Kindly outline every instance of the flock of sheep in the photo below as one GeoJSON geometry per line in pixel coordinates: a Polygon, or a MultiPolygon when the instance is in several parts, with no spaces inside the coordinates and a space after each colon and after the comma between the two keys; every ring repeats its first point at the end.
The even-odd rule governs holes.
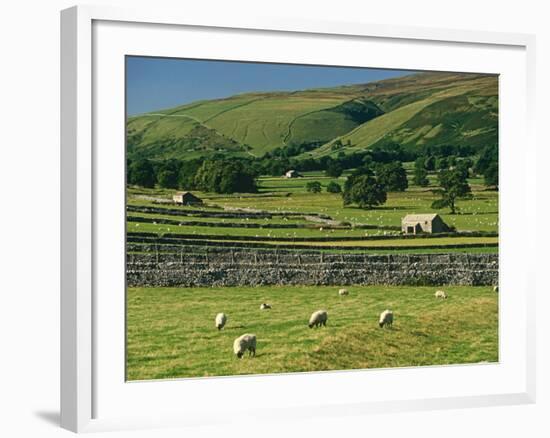
{"type": "MultiPolygon", "coordinates": [[[[234,340],[233,347],[234,353],[240,360],[244,355],[248,350],[249,356],[255,356],[257,339],[255,334],[244,334],[234,340]]],[[[311,316],[308,323],[309,328],[326,326],[328,318],[328,312],[325,310],[316,310],[311,316]]],[[[392,327],[394,316],[392,310],[386,309],[380,314],[379,321],[379,328],[392,327]]],[[[228,319],[226,313],[218,313],[215,318],[215,325],[218,330],[222,330],[228,319]]],[[[436,299],[448,299],[447,293],[442,290],[437,290],[434,295],[436,299]]],[[[259,310],[266,310],[273,309],[271,305],[267,303],[262,303],[259,310]]],[[[348,289],[340,289],[338,292],[340,296],[345,296],[349,295],[348,289]]],[[[498,292],[498,286],[493,287],[494,292],[498,292]]]]}

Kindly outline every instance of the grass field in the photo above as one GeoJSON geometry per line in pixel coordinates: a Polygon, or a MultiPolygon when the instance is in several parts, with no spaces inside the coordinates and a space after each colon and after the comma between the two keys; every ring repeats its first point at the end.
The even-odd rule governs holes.
{"type": "MultiPolygon", "coordinates": [[[[459,213],[451,216],[447,210],[433,210],[430,204],[437,198],[432,192],[434,185],[424,188],[412,186],[405,192],[389,192],[387,202],[382,206],[367,211],[353,206],[343,206],[341,195],[324,192],[329,182],[336,181],[342,186],[345,182],[345,176],[338,178],[328,178],[319,173],[311,172],[303,178],[293,179],[266,177],[259,178],[259,195],[224,195],[196,192],[205,202],[221,206],[259,209],[273,211],[286,211],[300,213],[314,212],[327,214],[337,220],[348,221],[353,224],[370,223],[374,221],[380,225],[389,225],[400,226],[401,218],[407,213],[439,213],[449,225],[454,225],[460,230],[471,230],[496,231],[498,227],[498,192],[485,189],[478,179],[471,179],[473,199],[467,200],[458,200],[459,213]],[[316,194],[305,192],[305,185],[310,181],[319,181],[323,188],[323,192],[316,194]]],[[[128,188],[129,205],[156,205],[151,202],[135,198],[139,194],[143,195],[147,189],[128,188]]],[[[153,189],[147,192],[154,196],[169,198],[175,190],[153,189]]],[[[184,211],[192,208],[170,206],[170,208],[180,208],[184,211]]]]}
{"type": "Polygon", "coordinates": [[[350,286],[350,296],[339,298],[336,287],[279,287],[181,288],[129,288],[127,292],[127,378],[132,380],[330,370],[457,364],[498,361],[498,295],[489,287],[444,287],[450,297],[446,300],[435,300],[433,287],[350,286]],[[258,340],[256,357],[237,360],[232,351],[233,339],[245,333],[255,333],[258,340]],[[326,328],[309,329],[307,323],[311,312],[322,308],[328,310],[329,318],[326,328]],[[379,313],[389,307],[395,314],[393,329],[380,329],[377,324],[379,313]],[[225,330],[219,331],[214,327],[214,317],[219,311],[229,315],[225,330]],[[274,305],[271,311],[260,311],[259,306],[263,301],[274,305]]]}
{"type": "MultiPolygon", "coordinates": [[[[387,203],[370,211],[352,206],[343,207],[341,195],[323,192],[317,194],[306,192],[305,187],[309,181],[320,181],[324,189],[329,182],[336,181],[343,186],[347,173],[339,178],[325,177],[321,172],[306,172],[303,178],[289,179],[278,177],[262,177],[258,179],[259,194],[245,194],[225,195],[195,192],[207,205],[199,209],[206,213],[223,211],[223,208],[248,208],[273,212],[290,212],[297,215],[309,213],[325,214],[335,220],[347,223],[352,227],[345,229],[333,229],[321,223],[314,223],[299,216],[263,218],[245,217],[228,219],[190,216],[188,212],[198,207],[178,207],[172,204],[164,208],[182,210],[182,215],[165,215],[158,213],[129,212],[129,216],[164,219],[182,222],[174,224],[128,222],[127,228],[129,232],[143,232],[187,234],[200,236],[233,236],[261,242],[266,241],[277,244],[276,238],[294,239],[315,238],[324,238],[332,240],[323,244],[328,247],[341,246],[386,247],[390,246],[407,247],[414,246],[498,243],[498,237],[448,237],[407,240],[400,238],[362,241],[358,238],[394,235],[400,232],[392,230],[354,228],[363,225],[400,227],[402,218],[407,214],[418,213],[439,213],[446,223],[455,227],[459,231],[498,232],[498,192],[485,189],[479,179],[473,178],[469,181],[472,187],[472,199],[458,201],[459,214],[452,215],[446,210],[433,210],[430,205],[436,197],[432,192],[434,185],[424,188],[412,186],[404,192],[389,192],[387,203]],[[300,225],[295,228],[270,228],[216,227],[193,224],[192,222],[205,222],[216,224],[227,222],[262,225],[273,224],[300,225]],[[303,224],[309,224],[312,228],[303,228],[303,224]],[[357,236],[357,241],[345,240],[357,236]]],[[[140,206],[163,207],[144,197],[170,199],[173,191],[158,189],[142,189],[128,188],[128,205],[140,206]]]]}

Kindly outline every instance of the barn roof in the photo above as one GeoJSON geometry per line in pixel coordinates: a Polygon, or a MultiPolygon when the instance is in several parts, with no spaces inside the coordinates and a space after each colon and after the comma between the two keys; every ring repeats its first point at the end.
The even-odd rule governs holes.
{"type": "Polygon", "coordinates": [[[183,192],[178,192],[177,191],[176,196],[183,196],[181,197],[191,196],[195,198],[200,199],[197,196],[192,193],[188,191],[181,191],[183,192]]]}
{"type": "Polygon", "coordinates": [[[405,216],[402,220],[404,222],[416,222],[431,221],[435,219],[438,215],[439,214],[410,214],[405,216]]]}

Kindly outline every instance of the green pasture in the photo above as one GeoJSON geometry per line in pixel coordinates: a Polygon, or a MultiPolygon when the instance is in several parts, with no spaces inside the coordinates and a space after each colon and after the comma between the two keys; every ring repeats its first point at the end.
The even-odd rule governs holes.
{"type": "Polygon", "coordinates": [[[129,288],[127,292],[127,379],[134,380],[351,369],[498,362],[498,295],[489,287],[444,287],[450,297],[446,300],[434,299],[435,287],[385,286],[347,286],[350,296],[340,297],[337,292],[340,287],[298,286],[187,288],[129,288]],[[255,358],[236,359],[232,349],[233,340],[244,333],[257,334],[257,354],[255,358]],[[307,323],[312,311],[327,309],[329,317],[326,328],[309,329],[307,323]],[[392,309],[396,318],[392,329],[378,328],[378,315],[386,308],[392,309]],[[214,318],[219,311],[229,315],[225,329],[218,331],[214,326],[214,318]],[[274,309],[261,311],[259,307],[262,302],[271,303],[274,309]]]}
{"type": "MultiPolygon", "coordinates": [[[[473,187],[473,200],[460,200],[456,203],[460,209],[459,214],[452,215],[446,210],[431,209],[431,204],[436,198],[429,188],[413,188],[403,192],[389,192],[387,202],[382,206],[369,210],[361,209],[354,206],[343,207],[341,195],[324,192],[316,194],[298,190],[290,196],[280,197],[260,197],[256,198],[222,197],[216,198],[216,202],[222,206],[253,207],[258,209],[286,211],[313,211],[331,216],[335,220],[345,221],[355,224],[366,224],[400,226],[402,218],[408,214],[419,213],[438,213],[448,225],[453,225],[460,231],[498,231],[498,192],[484,190],[479,187],[473,187]]],[[[306,183],[308,178],[291,180],[295,186],[306,183]]],[[[316,177],[325,188],[330,178],[326,181],[316,177]]],[[[274,181],[269,181],[270,187],[274,187],[274,181]]],[[[292,183],[276,182],[282,185],[292,183]]]]}
{"type": "MultiPolygon", "coordinates": [[[[132,205],[181,210],[183,215],[170,215],[159,213],[128,212],[129,216],[147,217],[153,219],[166,219],[182,222],[177,224],[127,222],[127,231],[132,232],[148,232],[162,234],[187,234],[215,241],[217,236],[244,237],[248,240],[275,245],[289,245],[288,239],[316,238],[320,237],[332,240],[325,242],[296,242],[296,245],[332,247],[361,247],[368,251],[395,246],[405,249],[418,246],[451,245],[469,245],[472,252],[496,252],[496,248],[482,248],[483,244],[498,244],[498,237],[436,237],[408,240],[397,237],[393,239],[363,240],[358,238],[397,235],[399,231],[354,228],[354,226],[368,225],[400,227],[402,218],[409,213],[439,213],[447,224],[455,226],[458,231],[475,231],[498,232],[498,192],[486,190],[479,179],[471,179],[472,199],[458,201],[459,213],[453,216],[445,210],[433,210],[430,205],[436,197],[432,191],[436,186],[424,188],[412,185],[404,192],[389,192],[386,204],[371,210],[361,209],[354,206],[343,206],[341,195],[325,192],[328,182],[335,181],[344,186],[346,174],[339,178],[326,177],[322,172],[304,172],[303,178],[263,177],[258,178],[259,193],[255,194],[237,194],[229,195],[195,192],[205,203],[203,207],[192,206],[188,207],[171,204],[158,204],[159,200],[171,200],[174,190],[128,188],[128,204],[132,205]],[[332,229],[325,224],[307,221],[302,218],[275,216],[269,219],[251,217],[223,218],[184,215],[194,209],[204,213],[221,212],[225,209],[248,209],[300,214],[315,213],[327,215],[335,220],[347,223],[352,227],[348,229],[332,229]],[[314,228],[255,228],[191,225],[185,225],[190,221],[217,224],[229,223],[246,224],[312,224],[314,228]],[[324,189],[320,194],[306,192],[306,184],[310,181],[319,181],[324,189]],[[338,240],[357,236],[357,240],[338,240]],[[288,241],[276,241],[281,237],[288,241]]],[[[453,248],[445,250],[453,252],[461,250],[453,248]]],[[[410,249],[414,252],[421,249],[410,249]]]]}
{"type": "Polygon", "coordinates": [[[273,224],[298,225],[310,224],[313,225],[313,223],[297,216],[286,218],[278,216],[275,216],[271,218],[230,218],[208,217],[204,217],[189,215],[167,215],[152,213],[128,212],[128,216],[133,217],[139,217],[153,219],[166,219],[174,221],[187,222],[205,222],[218,224],[219,223],[254,224],[260,225],[273,224]]]}
{"type": "Polygon", "coordinates": [[[320,237],[334,239],[339,238],[373,236],[397,234],[397,232],[391,231],[370,230],[358,229],[331,229],[327,230],[320,224],[320,228],[295,228],[289,229],[285,228],[281,229],[273,228],[248,228],[228,227],[196,226],[157,224],[134,222],[127,222],[127,230],[130,232],[150,232],[160,234],[170,233],[183,234],[190,234],[214,236],[244,236],[249,237],[253,240],[260,240],[264,238],[315,238],[320,237]]]}
{"type": "MultiPolygon", "coordinates": [[[[369,210],[361,209],[354,206],[343,206],[341,195],[324,192],[316,194],[306,192],[305,185],[310,181],[315,180],[320,182],[324,191],[329,181],[336,181],[343,186],[345,178],[328,178],[311,172],[303,178],[290,179],[282,178],[259,178],[259,194],[225,195],[194,192],[208,204],[227,207],[249,208],[276,212],[319,213],[328,215],[336,220],[349,222],[353,225],[367,224],[371,225],[400,226],[402,218],[407,214],[439,213],[447,224],[455,226],[459,231],[498,231],[498,192],[486,190],[477,180],[472,179],[472,199],[458,201],[459,214],[450,215],[447,209],[439,210],[431,208],[431,204],[437,197],[432,193],[433,187],[422,188],[413,186],[404,192],[390,192],[386,203],[382,206],[369,210]]],[[[136,195],[144,196],[143,189],[137,194],[131,187],[128,191],[128,204],[164,207],[147,200],[136,198],[136,195]]],[[[150,196],[169,199],[175,191],[153,189],[150,196]]],[[[169,204],[166,208],[179,208],[183,210],[196,209],[198,207],[179,207],[169,204]]],[[[206,210],[220,211],[220,209],[206,208],[206,210]]]]}

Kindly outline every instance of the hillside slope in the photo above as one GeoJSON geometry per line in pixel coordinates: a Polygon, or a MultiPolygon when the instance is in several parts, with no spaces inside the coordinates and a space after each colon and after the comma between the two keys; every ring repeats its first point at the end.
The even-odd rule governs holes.
{"type": "MultiPolygon", "coordinates": [[[[375,146],[381,146],[391,143],[397,143],[403,146],[414,147],[427,144],[437,145],[449,143],[462,145],[467,144],[477,149],[489,143],[498,142],[498,90],[496,77],[491,76],[479,77],[474,79],[458,80],[443,89],[434,89],[432,93],[414,102],[404,104],[403,100],[398,101],[401,105],[393,105],[393,109],[379,117],[361,125],[337,139],[347,146],[342,150],[349,152],[362,150],[375,146]]],[[[326,155],[332,153],[332,141],[314,151],[313,156],[326,155]]],[[[388,102],[395,101],[395,96],[380,94],[372,97],[373,101],[388,102]]]]}
{"type": "Polygon", "coordinates": [[[284,145],[310,145],[307,155],[316,157],[334,153],[333,142],[339,138],[344,145],[342,150],[352,152],[387,143],[398,143],[408,147],[449,142],[467,143],[476,148],[498,140],[498,80],[496,76],[469,74],[421,73],[404,77],[364,84],[290,92],[252,93],[238,95],[222,99],[201,101],[165,110],[129,117],[127,123],[127,147],[129,156],[139,156],[155,159],[175,158],[186,159],[220,153],[231,156],[260,156],[284,145]]]}

